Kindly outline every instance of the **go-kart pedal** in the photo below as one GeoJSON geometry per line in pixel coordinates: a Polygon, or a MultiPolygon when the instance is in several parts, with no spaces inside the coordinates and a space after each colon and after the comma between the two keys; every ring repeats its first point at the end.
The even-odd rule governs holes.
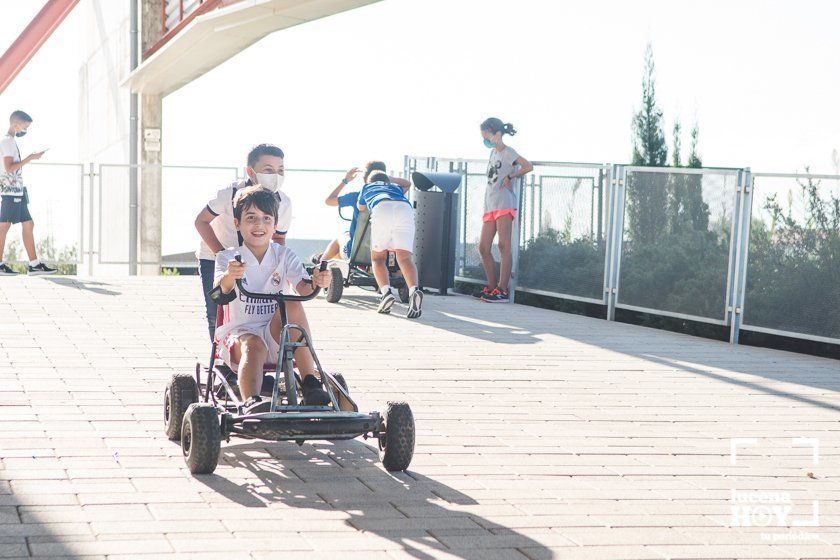
{"type": "Polygon", "coordinates": [[[270,412],[271,408],[271,399],[265,400],[259,395],[255,395],[247,399],[243,404],[243,409],[246,414],[253,414],[270,412]]]}

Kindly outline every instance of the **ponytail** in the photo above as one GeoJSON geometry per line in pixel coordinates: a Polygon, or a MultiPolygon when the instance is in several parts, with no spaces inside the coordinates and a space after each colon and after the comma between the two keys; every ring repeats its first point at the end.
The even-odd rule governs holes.
{"type": "Polygon", "coordinates": [[[503,134],[507,134],[511,136],[515,135],[517,131],[511,123],[505,123],[501,120],[494,117],[486,119],[480,126],[481,131],[487,131],[493,134],[500,132],[503,134]]]}

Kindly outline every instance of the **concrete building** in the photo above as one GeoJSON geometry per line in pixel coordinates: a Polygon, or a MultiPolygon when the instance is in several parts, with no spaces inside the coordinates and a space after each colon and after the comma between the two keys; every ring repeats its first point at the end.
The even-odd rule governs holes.
{"type": "Polygon", "coordinates": [[[83,190],[82,205],[90,226],[82,252],[81,274],[159,274],[161,264],[162,216],[162,156],[166,141],[162,101],[164,96],[193,81],[270,33],[378,1],[366,0],[49,0],[33,24],[21,36],[25,40],[3,58],[24,65],[73,7],[82,14],[82,56],[78,74],[80,95],[79,120],[81,161],[96,162],[87,172],[90,188],[83,190]]]}

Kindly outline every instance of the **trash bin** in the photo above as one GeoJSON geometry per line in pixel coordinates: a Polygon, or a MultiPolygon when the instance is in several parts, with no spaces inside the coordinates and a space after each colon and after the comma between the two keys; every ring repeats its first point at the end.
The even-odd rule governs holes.
{"type": "Polygon", "coordinates": [[[461,183],[462,175],[455,173],[429,173],[413,172],[412,179],[416,189],[414,194],[416,231],[414,253],[419,276],[419,284],[423,287],[437,290],[440,295],[446,295],[449,288],[454,285],[455,253],[456,241],[458,230],[458,196],[456,192],[461,183]]]}

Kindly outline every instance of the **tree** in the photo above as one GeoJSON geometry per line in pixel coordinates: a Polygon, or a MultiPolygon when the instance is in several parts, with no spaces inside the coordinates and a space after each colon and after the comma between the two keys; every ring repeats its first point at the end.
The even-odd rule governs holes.
{"type": "Polygon", "coordinates": [[[672,167],[681,167],[681,137],[682,129],[680,120],[677,118],[674,123],[672,131],[673,135],[672,167]]]}
{"type": "Polygon", "coordinates": [[[655,66],[653,56],[652,45],[648,43],[645,54],[645,67],[642,85],[642,106],[633,118],[634,142],[632,162],[633,166],[649,166],[658,167],[665,166],[667,161],[667,149],[664,131],[662,126],[663,114],[656,101],[655,82],[655,66]]]}
{"type": "MultiPolygon", "coordinates": [[[[708,231],[710,211],[708,204],[702,199],[702,176],[698,175],[686,176],[687,182],[687,187],[685,191],[684,210],[687,225],[697,231],[708,231]]],[[[691,138],[690,149],[687,165],[690,168],[702,168],[702,160],[698,153],[699,129],[699,124],[695,121],[690,133],[691,138]]]]}
{"type": "Polygon", "coordinates": [[[687,167],[692,168],[702,168],[702,161],[697,151],[697,148],[699,136],[699,125],[696,120],[690,132],[691,140],[689,157],[688,158],[687,167]]]}
{"type": "MultiPolygon", "coordinates": [[[[656,101],[655,78],[655,67],[652,46],[648,43],[645,54],[645,66],[642,84],[642,106],[633,117],[633,127],[634,137],[632,161],[633,166],[661,167],[666,165],[668,153],[663,125],[663,114],[656,101]]],[[[666,204],[667,200],[667,176],[663,174],[637,174],[630,174],[631,179],[627,185],[627,207],[626,211],[630,241],[634,243],[646,243],[653,242],[667,226],[666,204]]]]}

